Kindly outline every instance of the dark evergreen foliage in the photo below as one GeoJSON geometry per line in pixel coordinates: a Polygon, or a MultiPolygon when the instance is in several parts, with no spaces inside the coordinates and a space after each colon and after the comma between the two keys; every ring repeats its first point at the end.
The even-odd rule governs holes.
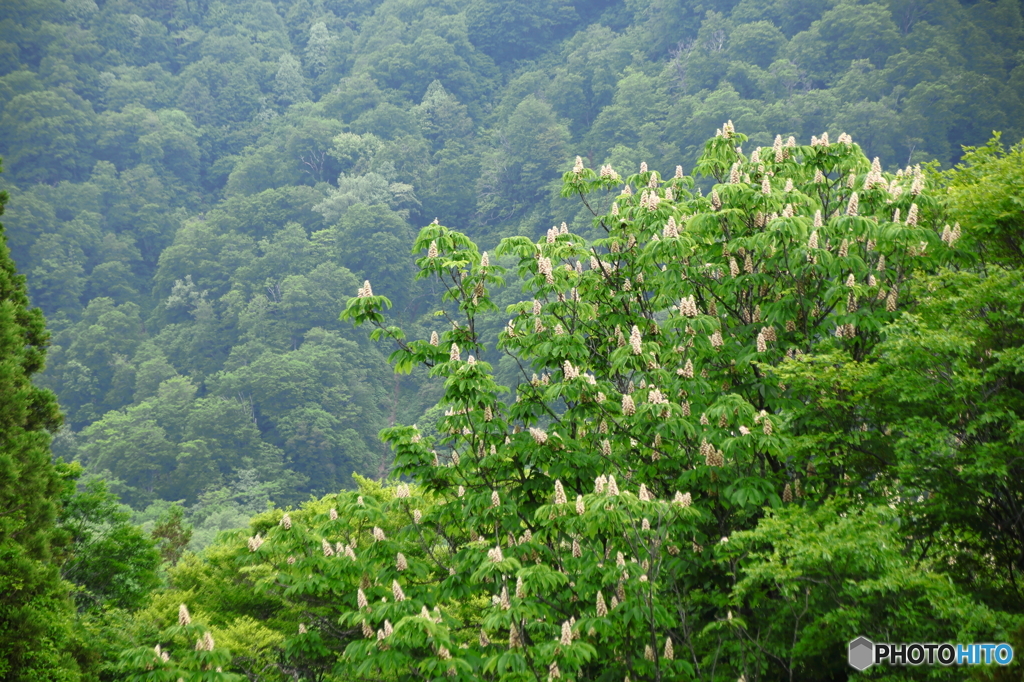
{"type": "MultiPolygon", "coordinates": [[[[33,384],[32,377],[43,369],[48,335],[41,310],[29,306],[24,276],[18,273],[7,246],[5,230],[0,225],[0,677],[17,682],[44,679],[76,679],[77,665],[67,647],[71,639],[71,606],[67,587],[52,559],[57,499],[62,488],[60,474],[51,459],[49,445],[51,434],[62,422],[54,394],[33,384]]],[[[0,215],[8,201],[7,193],[0,191],[0,215]]]]}

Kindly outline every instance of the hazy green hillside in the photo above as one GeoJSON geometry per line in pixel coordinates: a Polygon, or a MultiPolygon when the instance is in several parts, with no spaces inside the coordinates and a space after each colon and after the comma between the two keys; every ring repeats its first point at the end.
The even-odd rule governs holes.
{"type": "Polygon", "coordinates": [[[1024,31],[1020,3],[893,0],[889,2],[605,0],[278,2],[11,0],[0,18],[0,152],[8,169],[0,180],[12,195],[6,221],[13,254],[54,334],[49,363],[40,383],[56,392],[68,419],[54,450],[106,477],[125,501],[140,509],[160,499],[197,504],[205,492],[238,497],[256,480],[263,498],[288,501],[350,485],[350,472],[383,473],[389,457],[375,435],[384,425],[415,421],[438,396],[419,374],[394,380],[380,351],[336,316],[364,278],[394,302],[400,319],[429,332],[424,285],[414,283],[407,255],[417,228],[436,217],[492,247],[500,236],[543,233],[551,224],[590,225],[578,205],[558,197],[557,180],[575,155],[622,169],[691,167],[704,141],[728,118],[763,146],[780,134],[806,142],[812,135],[848,133],[886,168],[935,160],[945,167],[957,158],[961,145],[983,143],[996,128],[1015,140],[1024,132],[1024,31]]]}

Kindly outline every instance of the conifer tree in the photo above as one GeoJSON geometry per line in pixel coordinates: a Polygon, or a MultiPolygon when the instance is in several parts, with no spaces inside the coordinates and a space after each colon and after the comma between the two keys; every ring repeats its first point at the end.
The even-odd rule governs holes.
{"type": "MultiPolygon", "coordinates": [[[[62,485],[58,470],[50,460],[50,432],[59,426],[61,419],[54,394],[33,385],[30,377],[43,369],[48,336],[40,309],[30,309],[24,276],[18,275],[7,245],[6,234],[0,224],[0,678],[11,681],[54,679],[69,680],[78,679],[77,667],[68,650],[71,605],[56,566],[49,562],[54,534],[55,502],[62,485]]],[[[9,196],[0,191],[0,215],[9,196]]]]}

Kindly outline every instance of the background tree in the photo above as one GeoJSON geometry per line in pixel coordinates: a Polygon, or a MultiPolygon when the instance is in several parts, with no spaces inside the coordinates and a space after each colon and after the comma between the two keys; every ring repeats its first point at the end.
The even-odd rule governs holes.
{"type": "Polygon", "coordinates": [[[145,604],[150,594],[159,584],[157,574],[160,558],[153,539],[131,522],[131,513],[108,489],[105,481],[97,478],[86,482],[83,490],[75,490],[76,475],[67,477],[70,484],[62,497],[57,527],[68,536],[66,547],[60,556],[61,576],[78,587],[75,598],[79,608],[99,610],[105,608],[135,609],[145,604]]]}
{"type": "Polygon", "coordinates": [[[475,44],[498,62],[525,60],[534,57],[548,42],[555,38],[577,19],[576,11],[572,4],[561,0],[532,0],[526,3],[514,3],[507,0],[476,0],[467,10],[467,21],[475,44]]]}
{"type": "Polygon", "coordinates": [[[184,509],[179,505],[171,505],[154,527],[152,532],[153,538],[157,540],[160,554],[165,561],[172,565],[176,564],[181,557],[192,536],[192,528],[184,520],[184,509]]]}

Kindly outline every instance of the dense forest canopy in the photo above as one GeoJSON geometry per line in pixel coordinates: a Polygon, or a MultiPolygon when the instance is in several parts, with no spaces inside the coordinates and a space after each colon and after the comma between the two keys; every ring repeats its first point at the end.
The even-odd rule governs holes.
{"type": "Polygon", "coordinates": [[[0,595],[21,571],[26,585],[0,601],[1,646],[0,678],[195,679],[220,668],[255,679],[557,678],[582,679],[846,679],[840,644],[847,635],[1018,638],[1024,546],[1021,249],[1024,115],[1024,4],[1018,0],[349,0],[6,0],[0,18],[0,206],[9,256],[0,253],[0,341],[14,350],[0,358],[0,440],[0,595]],[[650,608],[596,616],[627,597],[650,608]],[[153,642],[192,650],[170,661],[153,642]],[[58,464],[45,466],[45,431],[58,464]]]}
{"type": "Polygon", "coordinates": [[[166,499],[202,506],[203,495],[221,495],[198,514],[224,513],[224,499],[235,501],[237,521],[269,499],[285,502],[351,485],[350,472],[382,473],[389,457],[375,436],[383,425],[415,421],[438,397],[420,376],[394,381],[381,353],[336,316],[363,278],[390,296],[406,321],[419,318],[432,291],[414,284],[406,256],[417,227],[437,217],[491,246],[503,235],[540,233],[552,224],[587,225],[579,206],[559,198],[554,181],[574,154],[619,168],[692,166],[705,140],[729,118],[758,145],[770,144],[777,133],[806,141],[813,135],[848,133],[886,168],[933,161],[948,167],[964,144],[981,144],[997,129],[1016,140],[1024,133],[1022,12],[1018,2],[753,2],[498,0],[438,2],[108,2],[43,0],[7,3],[0,46],[0,152],[7,162],[3,182],[13,196],[6,220],[13,257],[28,277],[31,299],[48,317],[53,338],[43,385],[57,393],[68,424],[55,443],[56,453],[106,477],[124,500],[140,510],[166,499]]]}

